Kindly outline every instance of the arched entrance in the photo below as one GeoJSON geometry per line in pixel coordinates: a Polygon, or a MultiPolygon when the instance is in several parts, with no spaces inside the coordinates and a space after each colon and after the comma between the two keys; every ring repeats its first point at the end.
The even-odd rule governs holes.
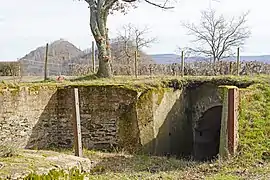
{"type": "Polygon", "coordinates": [[[213,159],[217,156],[219,152],[220,136],[221,121],[222,111],[222,106],[216,106],[211,108],[204,112],[202,116],[200,118],[195,129],[194,149],[193,150],[194,154],[194,158],[195,160],[204,161],[213,159]]]}

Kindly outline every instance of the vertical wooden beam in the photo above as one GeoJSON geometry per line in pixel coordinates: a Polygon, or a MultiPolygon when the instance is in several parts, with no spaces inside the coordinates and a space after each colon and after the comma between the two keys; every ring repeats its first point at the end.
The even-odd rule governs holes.
{"type": "Polygon", "coordinates": [[[82,148],[81,131],[80,116],[79,101],[79,97],[78,88],[74,88],[74,99],[73,116],[73,120],[74,136],[74,140],[75,156],[82,157],[82,148]]]}
{"type": "Polygon", "coordinates": [[[181,54],[181,75],[183,78],[184,74],[184,51],[182,51],[181,54]]]}
{"type": "Polygon", "coordinates": [[[240,49],[238,46],[237,51],[237,76],[239,76],[240,64],[240,49]]]}
{"type": "Polygon", "coordinates": [[[234,122],[235,118],[234,107],[235,109],[234,102],[234,89],[229,89],[228,94],[228,122],[227,124],[228,128],[227,126],[228,132],[228,150],[230,154],[233,152],[234,136],[234,122]]]}
{"type": "Polygon", "coordinates": [[[93,73],[95,73],[95,44],[93,40],[92,42],[92,52],[91,53],[92,59],[93,73]]]}
{"type": "Polygon", "coordinates": [[[238,91],[236,88],[232,88],[228,90],[228,119],[227,123],[228,135],[228,150],[231,155],[234,155],[236,150],[237,142],[237,131],[238,121],[237,123],[238,117],[238,91]]]}
{"type": "Polygon", "coordinates": [[[135,77],[138,78],[138,68],[137,70],[138,66],[138,62],[137,64],[138,58],[137,60],[138,54],[138,53],[139,52],[135,51],[134,65],[135,73],[135,77]]]}
{"type": "Polygon", "coordinates": [[[45,60],[44,64],[45,62],[44,67],[44,81],[46,81],[48,79],[47,74],[47,70],[48,66],[47,68],[48,60],[48,43],[46,44],[45,55],[45,60]]]}

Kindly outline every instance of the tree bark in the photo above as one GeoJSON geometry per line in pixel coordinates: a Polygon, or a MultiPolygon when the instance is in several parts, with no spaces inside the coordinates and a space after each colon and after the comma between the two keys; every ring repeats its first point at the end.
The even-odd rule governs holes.
{"type": "Polygon", "coordinates": [[[98,77],[106,78],[110,78],[114,75],[112,75],[111,64],[111,56],[109,44],[106,43],[109,43],[103,40],[99,43],[97,43],[98,53],[99,66],[97,74],[98,77]]]}
{"type": "Polygon", "coordinates": [[[106,28],[108,13],[108,9],[105,8],[104,1],[98,1],[98,5],[97,3],[96,5],[94,1],[89,1],[90,9],[90,23],[91,31],[94,37],[96,44],[97,44],[98,52],[99,67],[98,69],[97,76],[103,78],[110,78],[114,75],[112,75],[111,64],[111,53],[108,35],[108,29],[106,28]]]}

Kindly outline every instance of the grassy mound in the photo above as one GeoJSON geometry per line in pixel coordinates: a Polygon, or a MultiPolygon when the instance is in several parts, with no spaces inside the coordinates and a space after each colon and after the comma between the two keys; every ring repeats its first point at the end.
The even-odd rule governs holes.
{"type": "Polygon", "coordinates": [[[243,159],[248,162],[258,160],[264,160],[269,161],[270,143],[270,84],[266,82],[264,83],[256,84],[251,86],[246,90],[242,91],[241,100],[241,104],[239,122],[239,134],[240,138],[239,147],[239,156],[243,159]]]}

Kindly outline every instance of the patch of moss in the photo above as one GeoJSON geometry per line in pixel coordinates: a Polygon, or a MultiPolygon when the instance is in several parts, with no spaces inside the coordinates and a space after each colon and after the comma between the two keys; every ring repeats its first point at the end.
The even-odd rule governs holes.
{"type": "Polygon", "coordinates": [[[157,100],[157,105],[160,105],[163,99],[164,95],[166,91],[166,88],[155,88],[157,89],[153,89],[153,93],[157,95],[158,99],[157,100]]]}
{"type": "Polygon", "coordinates": [[[147,90],[143,92],[142,92],[137,101],[137,108],[143,109],[144,107],[150,104],[152,104],[152,102],[153,90],[149,89],[150,90],[147,90]]]}

